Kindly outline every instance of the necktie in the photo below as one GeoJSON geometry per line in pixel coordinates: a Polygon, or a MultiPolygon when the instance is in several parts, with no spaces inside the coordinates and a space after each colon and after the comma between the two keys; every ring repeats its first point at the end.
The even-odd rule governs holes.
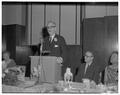
{"type": "Polygon", "coordinates": [[[85,69],[84,75],[85,74],[89,66],[89,64],[86,64],[85,69]]]}
{"type": "Polygon", "coordinates": [[[52,42],[52,37],[51,38],[50,36],[49,41],[52,42]]]}

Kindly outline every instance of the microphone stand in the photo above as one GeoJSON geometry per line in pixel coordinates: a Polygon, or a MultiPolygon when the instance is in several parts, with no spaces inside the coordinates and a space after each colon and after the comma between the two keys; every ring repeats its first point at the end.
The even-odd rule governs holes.
{"type": "Polygon", "coordinates": [[[42,78],[42,73],[43,71],[43,76],[45,81],[46,81],[45,72],[44,71],[42,59],[42,52],[43,54],[42,47],[43,45],[41,41],[40,52],[40,54],[38,62],[38,76],[37,80],[35,84],[42,84],[43,83],[42,78]]]}

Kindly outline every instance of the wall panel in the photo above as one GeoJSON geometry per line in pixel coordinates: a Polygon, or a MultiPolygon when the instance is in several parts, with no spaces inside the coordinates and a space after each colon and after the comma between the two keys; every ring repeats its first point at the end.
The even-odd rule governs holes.
{"type": "Polygon", "coordinates": [[[32,44],[35,45],[33,44],[38,44],[40,41],[40,31],[41,33],[43,26],[44,28],[44,5],[38,4],[33,4],[32,7],[32,23],[31,21],[32,27],[32,44]]]}
{"type": "Polygon", "coordinates": [[[100,5],[89,5],[84,5],[86,6],[82,9],[85,10],[81,16],[80,12],[81,5],[80,4],[56,4],[32,3],[27,3],[25,4],[19,4],[21,5],[13,4],[9,5],[9,4],[4,5],[3,3],[2,8],[2,25],[11,24],[15,24],[26,25],[27,37],[27,44],[37,44],[39,43],[40,33],[42,29],[47,23],[49,21],[55,21],[57,25],[57,33],[63,36],[66,40],[67,44],[75,44],[80,45],[80,24],[80,16],[87,18],[94,18],[108,16],[118,15],[118,6],[114,5],[104,5],[106,4],[100,5]],[[26,4],[28,4],[27,7],[27,9],[26,8],[26,4]],[[26,15],[27,14],[27,17],[25,17],[26,15]],[[77,5],[77,7],[75,6],[77,5]],[[27,10],[27,13],[26,12],[27,10]]]}
{"type": "Polygon", "coordinates": [[[98,17],[111,16],[117,16],[118,14],[118,6],[112,5],[107,5],[104,4],[100,5],[86,5],[86,9],[85,7],[86,11],[85,13],[86,15],[85,14],[86,18],[93,18],[98,17]]]}
{"type": "Polygon", "coordinates": [[[27,44],[30,44],[28,45],[32,44],[32,40],[31,36],[32,30],[31,31],[32,23],[31,25],[32,18],[31,20],[32,16],[31,13],[32,13],[31,9],[32,11],[32,5],[30,4],[27,5],[27,10],[28,14],[26,15],[28,15],[27,20],[27,24],[26,28],[27,34],[27,44]]]}
{"type": "Polygon", "coordinates": [[[76,13],[75,9],[75,5],[62,5],[61,8],[61,27],[60,31],[61,29],[60,34],[61,35],[66,39],[66,43],[69,44],[75,44],[75,16],[76,18],[75,14],[76,16],[75,11],[76,13]]]}
{"type": "Polygon", "coordinates": [[[106,6],[107,11],[107,15],[105,16],[117,16],[118,14],[118,6],[106,6]]]}
{"type": "Polygon", "coordinates": [[[85,17],[87,18],[91,18],[102,17],[106,16],[106,6],[104,5],[86,5],[85,12],[86,10],[85,15],[86,13],[85,17]]]}
{"type": "Polygon", "coordinates": [[[80,21],[81,23],[80,18],[80,5],[77,5],[77,20],[76,18],[77,24],[77,45],[80,45],[80,21]]]}
{"type": "Polygon", "coordinates": [[[25,17],[25,10],[24,13],[22,9],[26,8],[25,7],[25,5],[19,4],[8,4],[10,3],[6,4],[3,3],[2,8],[2,25],[6,25],[13,24],[25,25],[25,20],[23,20],[25,17]]]}

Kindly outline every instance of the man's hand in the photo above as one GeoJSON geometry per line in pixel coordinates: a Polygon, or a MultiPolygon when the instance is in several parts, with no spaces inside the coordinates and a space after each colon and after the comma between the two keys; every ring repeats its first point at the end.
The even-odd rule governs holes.
{"type": "Polygon", "coordinates": [[[61,57],[57,57],[56,61],[57,59],[57,63],[61,63],[60,64],[63,62],[63,58],[61,57]]]}

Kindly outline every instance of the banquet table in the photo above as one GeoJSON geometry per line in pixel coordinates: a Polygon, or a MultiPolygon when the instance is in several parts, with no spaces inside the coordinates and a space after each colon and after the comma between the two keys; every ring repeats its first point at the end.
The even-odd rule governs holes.
{"type": "Polygon", "coordinates": [[[3,83],[2,88],[2,92],[5,93],[118,93],[118,91],[114,89],[116,89],[116,86],[114,85],[103,87],[97,86],[94,88],[89,88],[89,89],[85,87],[86,86],[82,83],[72,82],[70,85],[70,87],[66,86],[64,82],[64,81],[59,82],[54,84],[50,83],[41,83],[35,84],[35,81],[31,80],[26,80],[28,81],[23,82],[17,86],[4,85],[3,83]]]}

